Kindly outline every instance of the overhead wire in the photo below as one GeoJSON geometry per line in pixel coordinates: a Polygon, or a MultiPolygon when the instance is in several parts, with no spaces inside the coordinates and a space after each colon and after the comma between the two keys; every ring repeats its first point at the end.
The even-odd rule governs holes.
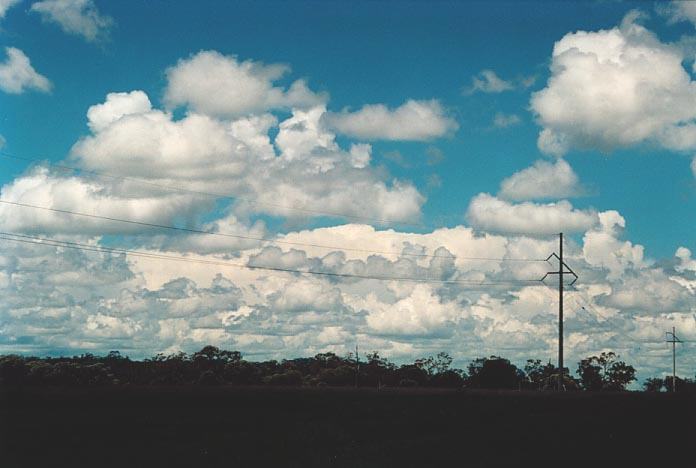
{"type": "MultiPolygon", "coordinates": [[[[648,340],[640,339],[633,336],[627,332],[624,331],[620,332],[627,336],[631,339],[637,342],[642,343],[665,343],[664,341],[648,340]]],[[[590,305],[589,301],[580,295],[579,297],[582,301],[596,313],[604,318],[605,318],[606,322],[610,322],[610,319],[604,315],[600,313],[597,309],[590,305]]],[[[690,344],[696,344],[696,341],[692,340],[680,340],[681,343],[690,344]]]]}
{"type": "MultiPolygon", "coordinates": [[[[662,341],[640,339],[622,329],[614,326],[612,330],[608,330],[608,326],[613,324],[612,319],[599,311],[598,309],[591,305],[589,301],[581,295],[574,296],[580,300],[585,304],[585,307],[573,299],[576,305],[587,312],[589,316],[589,312],[586,307],[590,308],[595,314],[605,319],[603,326],[604,330],[620,335],[629,340],[638,344],[638,348],[640,348],[642,344],[647,344],[662,343],[662,341]]],[[[574,291],[580,293],[579,289],[574,291]]]]}
{"type": "Polygon", "coordinates": [[[0,239],[15,242],[73,249],[86,251],[128,255],[137,257],[214,265],[256,270],[262,270],[286,273],[294,273],[330,277],[371,280],[416,282],[450,284],[458,284],[480,286],[488,286],[510,284],[528,284],[532,282],[538,282],[538,280],[486,280],[482,281],[468,280],[443,280],[426,278],[354,274],[312,270],[304,270],[263,265],[243,264],[226,261],[195,258],[148,252],[119,248],[114,248],[46,238],[6,232],[0,232],[0,239]]]}
{"type": "Polygon", "coordinates": [[[223,232],[209,231],[191,228],[139,221],[68,210],[0,199],[0,203],[7,205],[48,211],[82,217],[154,228],[172,230],[194,234],[207,235],[279,244],[286,245],[356,252],[375,254],[426,258],[447,258],[472,261],[522,262],[545,262],[545,259],[502,257],[503,258],[447,255],[441,255],[362,249],[358,248],[290,241],[223,232]]]}

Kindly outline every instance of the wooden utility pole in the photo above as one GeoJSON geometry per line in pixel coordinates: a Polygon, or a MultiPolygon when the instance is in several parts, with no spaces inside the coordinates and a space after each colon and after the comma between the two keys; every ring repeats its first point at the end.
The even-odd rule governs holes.
{"type": "Polygon", "coordinates": [[[558,316],[559,314],[559,322],[558,326],[559,331],[558,346],[558,382],[557,389],[561,392],[564,388],[564,348],[563,339],[564,335],[563,330],[563,313],[564,275],[567,274],[574,276],[574,278],[570,285],[574,284],[578,278],[577,274],[564,263],[563,259],[563,233],[559,233],[559,255],[553,253],[545,260],[549,261],[552,257],[556,257],[559,263],[558,271],[547,272],[541,280],[543,282],[548,275],[558,275],[559,305],[558,316]]]}
{"type": "Polygon", "coordinates": [[[676,392],[676,343],[681,343],[681,340],[676,336],[675,331],[675,327],[672,327],[672,332],[666,332],[667,337],[671,337],[671,339],[666,339],[666,342],[672,343],[673,365],[672,386],[672,392],[676,392]]]}
{"type": "Polygon", "coordinates": [[[559,233],[559,273],[558,271],[559,280],[558,284],[559,290],[559,328],[558,351],[559,380],[558,389],[560,392],[563,388],[564,372],[563,337],[563,291],[563,233],[559,233]]]}
{"type": "Polygon", "coordinates": [[[359,356],[358,345],[356,342],[355,353],[355,358],[356,362],[355,369],[355,387],[358,388],[359,384],[359,356]]]}

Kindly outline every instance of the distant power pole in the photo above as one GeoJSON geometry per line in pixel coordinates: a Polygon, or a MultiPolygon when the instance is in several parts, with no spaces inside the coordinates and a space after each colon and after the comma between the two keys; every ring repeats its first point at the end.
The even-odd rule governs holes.
{"type": "Polygon", "coordinates": [[[559,263],[558,271],[547,272],[542,279],[541,282],[549,275],[558,275],[559,303],[559,328],[558,351],[558,367],[559,371],[558,382],[558,390],[561,391],[565,388],[563,384],[564,378],[563,331],[563,291],[564,283],[563,278],[565,274],[569,274],[575,277],[570,285],[574,284],[577,280],[578,276],[571,268],[567,266],[563,260],[563,233],[559,233],[559,254],[553,253],[547,257],[547,261],[556,256],[559,263]]]}
{"type": "Polygon", "coordinates": [[[672,332],[666,332],[667,337],[665,341],[672,344],[673,364],[672,387],[672,392],[676,392],[676,343],[681,343],[681,340],[676,336],[675,331],[675,327],[672,327],[672,332]],[[667,339],[670,337],[671,335],[671,339],[667,339]]]}
{"type": "Polygon", "coordinates": [[[355,371],[355,387],[357,388],[359,385],[359,358],[358,345],[356,342],[355,353],[356,362],[355,371]]]}

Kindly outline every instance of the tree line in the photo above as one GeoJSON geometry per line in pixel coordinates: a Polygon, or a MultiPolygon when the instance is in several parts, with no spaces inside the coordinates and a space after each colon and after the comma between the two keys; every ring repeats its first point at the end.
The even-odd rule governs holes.
{"type": "MultiPolygon", "coordinates": [[[[117,351],[113,351],[104,356],[86,354],[70,357],[30,357],[15,355],[0,356],[0,383],[5,385],[70,386],[167,385],[233,385],[373,387],[412,387],[541,390],[552,389],[558,385],[559,371],[553,364],[530,358],[521,369],[503,357],[495,356],[474,359],[465,369],[452,368],[452,356],[444,352],[406,364],[396,365],[374,351],[357,359],[352,353],[342,357],[330,352],[318,354],[312,357],[254,362],[244,359],[240,352],[224,350],[213,346],[206,346],[196,353],[159,354],[145,360],[133,360],[117,351]]],[[[623,391],[637,378],[634,367],[624,362],[613,352],[602,353],[579,361],[574,377],[566,367],[563,383],[566,390],[604,391],[623,391]]],[[[672,378],[649,378],[644,384],[644,391],[672,390],[672,378]]],[[[696,382],[692,379],[677,379],[677,390],[696,392],[696,382]]]]}

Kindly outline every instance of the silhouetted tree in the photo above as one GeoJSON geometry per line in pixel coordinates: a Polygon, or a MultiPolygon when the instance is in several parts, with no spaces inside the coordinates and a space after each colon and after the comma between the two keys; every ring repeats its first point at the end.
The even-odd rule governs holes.
{"type": "MultiPolygon", "coordinates": [[[[42,358],[12,355],[0,356],[0,383],[6,385],[55,385],[59,386],[134,385],[177,385],[188,384],[211,385],[225,384],[236,385],[312,385],[351,386],[355,385],[356,363],[353,355],[342,357],[332,353],[321,353],[311,357],[254,362],[243,360],[241,352],[224,350],[214,346],[206,346],[191,355],[182,352],[166,355],[161,353],[141,361],[132,360],[115,350],[102,357],[88,353],[72,357],[42,358]]],[[[540,360],[529,360],[525,366],[526,375],[508,360],[497,356],[476,359],[469,364],[468,373],[451,367],[453,360],[449,354],[443,352],[398,367],[376,352],[366,354],[359,367],[359,379],[362,385],[387,386],[402,386],[496,388],[516,389],[527,381],[536,388],[543,388],[543,383],[558,375],[552,364],[542,364],[540,360]]],[[[614,353],[604,353],[580,361],[577,373],[583,378],[583,387],[589,389],[622,390],[635,379],[635,369],[617,358],[614,353]]],[[[680,391],[696,391],[696,383],[689,379],[680,379],[677,386],[680,391]]],[[[667,386],[671,389],[671,379],[666,379],[667,386]]],[[[572,381],[567,377],[567,387],[571,387],[572,381]]]]}
{"type": "MultiPolygon", "coordinates": [[[[693,379],[685,378],[680,378],[678,375],[676,378],[676,391],[682,393],[696,393],[696,383],[693,379]]],[[[673,386],[673,378],[670,376],[664,378],[664,386],[668,392],[672,392],[673,386]]]]}
{"type": "Polygon", "coordinates": [[[542,361],[538,359],[534,360],[530,359],[525,363],[524,371],[527,377],[527,381],[531,384],[531,388],[538,389],[543,389],[550,386],[557,378],[558,372],[556,366],[555,366],[549,362],[546,364],[542,364],[542,361]]]}
{"type": "Polygon", "coordinates": [[[664,386],[664,381],[660,378],[647,378],[643,385],[645,392],[660,392],[664,386]]]}
{"type": "Polygon", "coordinates": [[[23,357],[15,355],[0,356],[0,383],[7,385],[18,385],[24,383],[29,372],[29,369],[25,360],[23,357]]]}
{"type": "Polygon", "coordinates": [[[415,361],[415,365],[425,370],[428,374],[430,376],[446,372],[450,367],[453,360],[451,356],[444,352],[440,352],[435,357],[431,356],[427,358],[419,359],[415,361]]]}
{"type": "Polygon", "coordinates": [[[635,369],[631,366],[622,361],[618,361],[618,356],[613,352],[603,352],[598,356],[592,356],[581,360],[578,365],[577,373],[580,378],[583,389],[593,391],[605,390],[618,391],[625,390],[626,386],[635,380],[635,369]]]}
{"type": "Polygon", "coordinates": [[[524,373],[506,359],[492,355],[490,358],[479,358],[471,362],[468,367],[469,376],[467,380],[467,385],[472,388],[493,389],[517,389],[521,380],[524,378],[524,373]]]}
{"type": "Polygon", "coordinates": [[[395,365],[391,363],[387,359],[380,356],[378,351],[374,351],[366,355],[366,362],[361,365],[361,381],[380,388],[383,385],[394,385],[398,383],[395,371],[395,365]]]}
{"type": "Polygon", "coordinates": [[[288,371],[277,373],[264,377],[263,381],[265,384],[277,386],[297,386],[302,384],[302,375],[299,371],[293,370],[288,370],[288,371]]]}
{"type": "Polygon", "coordinates": [[[417,364],[405,364],[399,367],[396,371],[397,377],[398,375],[399,386],[423,386],[428,383],[429,377],[427,371],[417,364]]]}

